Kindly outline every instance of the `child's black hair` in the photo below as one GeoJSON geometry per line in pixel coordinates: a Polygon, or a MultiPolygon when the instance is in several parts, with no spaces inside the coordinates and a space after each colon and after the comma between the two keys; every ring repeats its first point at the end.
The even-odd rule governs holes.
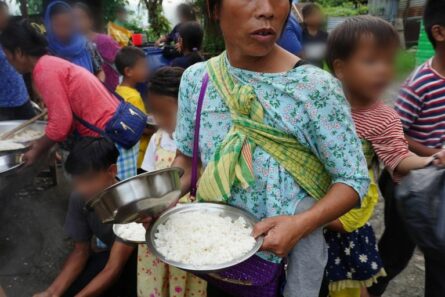
{"type": "Polygon", "coordinates": [[[183,4],[179,4],[176,9],[179,16],[184,19],[188,21],[195,21],[196,19],[196,14],[193,6],[189,4],[185,3],[181,3],[183,4]]]}
{"type": "Polygon", "coordinates": [[[73,176],[77,176],[92,172],[98,172],[107,170],[112,165],[117,163],[119,153],[115,145],[111,140],[104,138],[85,137],[76,143],[67,158],[65,165],[65,169],[67,173],[73,176]]]}
{"type": "Polygon", "coordinates": [[[14,54],[16,50],[20,50],[23,54],[34,57],[40,57],[46,54],[48,45],[47,41],[44,35],[37,31],[37,29],[30,24],[26,19],[18,21],[11,21],[5,29],[0,36],[0,43],[2,47],[14,54]]]}
{"type": "Polygon", "coordinates": [[[445,0],[428,0],[425,7],[423,19],[426,33],[427,33],[428,37],[434,48],[437,46],[437,43],[433,36],[432,30],[433,26],[438,25],[445,27],[445,0]]]}
{"type": "Polygon", "coordinates": [[[140,59],[145,59],[145,52],[140,49],[136,47],[131,46],[127,46],[122,48],[121,48],[116,56],[115,60],[115,64],[116,68],[120,74],[125,76],[125,69],[134,67],[136,64],[140,59]]]}
{"type": "Polygon", "coordinates": [[[150,93],[151,92],[161,95],[172,97],[176,99],[178,98],[180,84],[182,75],[183,75],[184,69],[177,67],[163,67],[152,74],[149,79],[148,89],[150,93]]]}
{"type": "Polygon", "coordinates": [[[398,34],[394,27],[389,23],[381,18],[370,16],[358,16],[349,18],[335,28],[329,35],[327,46],[327,53],[326,62],[331,71],[334,72],[333,62],[338,59],[343,60],[347,60],[355,51],[359,43],[363,37],[369,36],[373,38],[376,44],[380,47],[384,47],[399,46],[400,42],[398,34]]]}
{"type": "Polygon", "coordinates": [[[302,13],[303,19],[307,18],[308,17],[315,12],[320,12],[321,10],[320,6],[314,3],[307,3],[309,4],[305,4],[302,9],[302,13]]]}
{"type": "Polygon", "coordinates": [[[179,31],[179,35],[182,40],[183,47],[191,53],[191,65],[202,61],[202,58],[199,52],[201,50],[203,39],[204,34],[203,30],[201,26],[198,22],[186,22],[180,26],[179,31]]]}

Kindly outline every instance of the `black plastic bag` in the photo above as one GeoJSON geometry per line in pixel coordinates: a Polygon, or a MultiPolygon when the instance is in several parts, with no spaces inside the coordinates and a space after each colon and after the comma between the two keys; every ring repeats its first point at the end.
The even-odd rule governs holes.
{"type": "Polygon", "coordinates": [[[434,166],[430,166],[423,169],[413,171],[406,177],[402,181],[398,186],[396,192],[396,198],[400,213],[407,226],[408,233],[411,234],[415,242],[422,250],[427,251],[441,255],[445,255],[445,169],[434,166]]]}

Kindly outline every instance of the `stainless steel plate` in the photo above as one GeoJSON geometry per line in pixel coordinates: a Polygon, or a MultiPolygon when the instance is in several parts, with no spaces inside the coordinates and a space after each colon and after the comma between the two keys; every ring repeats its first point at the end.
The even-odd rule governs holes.
{"type": "Polygon", "coordinates": [[[242,209],[225,204],[211,203],[192,203],[190,204],[180,205],[167,211],[162,215],[159,218],[146,233],[147,239],[146,237],[147,244],[154,255],[158,257],[161,261],[184,270],[200,273],[206,273],[219,271],[236,265],[243,262],[251,257],[258,252],[263,243],[263,237],[257,238],[256,243],[250,252],[239,258],[223,264],[215,265],[196,266],[186,263],[182,263],[170,260],[165,257],[157,250],[155,242],[155,236],[158,231],[159,226],[165,223],[170,218],[180,213],[195,212],[199,211],[212,212],[220,215],[224,217],[230,217],[235,220],[242,216],[252,228],[258,221],[254,216],[242,209]]]}
{"type": "Polygon", "coordinates": [[[96,198],[87,202],[87,207],[94,209],[96,213],[103,223],[119,223],[123,224],[137,221],[145,217],[156,217],[176,203],[181,194],[180,185],[180,180],[183,170],[179,168],[167,168],[169,169],[160,170],[139,175],[120,182],[105,190],[96,198]]]}

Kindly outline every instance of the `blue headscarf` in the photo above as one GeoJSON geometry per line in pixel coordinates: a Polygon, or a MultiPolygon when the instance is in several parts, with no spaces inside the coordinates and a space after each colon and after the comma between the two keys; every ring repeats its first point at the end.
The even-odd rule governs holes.
{"type": "Polygon", "coordinates": [[[91,54],[88,48],[87,39],[78,32],[76,28],[68,43],[63,43],[59,41],[52,31],[51,14],[51,10],[57,5],[61,5],[66,7],[71,12],[71,6],[65,2],[59,1],[55,1],[50,4],[47,8],[45,14],[45,25],[47,33],[47,38],[49,45],[49,49],[52,54],[59,57],[69,61],[86,69],[93,73],[93,64],[91,54]]]}

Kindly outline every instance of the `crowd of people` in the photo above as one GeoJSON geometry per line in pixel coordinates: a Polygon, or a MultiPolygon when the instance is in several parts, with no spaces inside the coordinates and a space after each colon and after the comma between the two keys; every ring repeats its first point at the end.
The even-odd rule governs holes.
{"type": "MultiPolygon", "coordinates": [[[[413,170],[445,164],[444,139],[445,111],[445,0],[428,0],[424,12],[425,28],[436,54],[414,71],[402,86],[394,108],[384,105],[385,90],[394,83],[396,57],[400,46],[399,34],[390,23],[373,16],[350,17],[328,34],[323,30],[324,17],[318,4],[309,3],[302,7],[302,25],[292,13],[292,0],[207,0],[209,20],[219,23],[226,51],[205,61],[202,51],[203,33],[192,6],[183,4],[178,7],[179,23],[169,35],[160,37],[156,45],[173,42],[179,54],[169,65],[153,71],[148,64],[144,51],[134,46],[121,46],[108,35],[96,32],[93,14],[85,3],[71,5],[61,1],[53,1],[44,12],[45,32],[41,32],[27,20],[10,20],[6,3],[0,1],[0,120],[27,119],[35,115],[29,93],[38,96],[48,111],[45,135],[33,143],[22,159],[29,167],[46,151],[60,143],[69,151],[63,167],[71,177],[72,190],[64,228],[75,245],[54,281],[35,297],[83,296],[160,297],[224,296],[241,297],[249,296],[268,297],[375,297],[383,295],[390,281],[405,268],[416,246],[405,226],[395,202],[395,190],[400,181],[413,170]],[[266,283],[246,288],[232,283],[231,289],[161,262],[145,244],[135,245],[120,241],[114,234],[111,225],[103,224],[95,213],[85,209],[86,202],[100,192],[121,180],[173,166],[183,168],[181,203],[192,203],[196,200],[227,203],[248,211],[260,220],[253,230],[254,237],[265,236],[258,258],[270,267],[255,273],[275,273],[266,283]],[[369,222],[381,192],[385,201],[385,231],[379,242],[369,222]],[[200,180],[195,194],[192,176],[198,165],[200,169],[200,180]],[[31,77],[32,89],[27,88],[22,75],[31,77]],[[153,123],[147,123],[147,115],[153,116],[153,123]]],[[[425,258],[425,297],[445,297],[445,258],[422,248],[425,258]]],[[[142,223],[147,227],[157,218],[145,218],[142,223]]]]}

